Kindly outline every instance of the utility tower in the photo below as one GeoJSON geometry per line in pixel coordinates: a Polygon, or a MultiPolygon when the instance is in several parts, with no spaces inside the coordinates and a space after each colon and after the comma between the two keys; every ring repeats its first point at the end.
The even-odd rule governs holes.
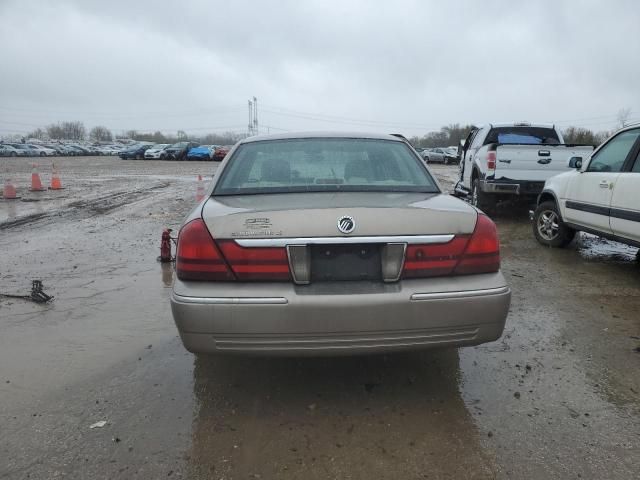
{"type": "Polygon", "coordinates": [[[252,99],[248,100],[248,111],[249,115],[247,135],[250,136],[259,134],[258,114],[257,107],[257,98],[254,96],[252,99]]]}

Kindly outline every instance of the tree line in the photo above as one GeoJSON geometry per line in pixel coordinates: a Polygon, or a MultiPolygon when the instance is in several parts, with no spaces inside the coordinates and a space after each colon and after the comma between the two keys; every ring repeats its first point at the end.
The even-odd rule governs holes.
{"type": "MultiPolygon", "coordinates": [[[[142,132],[135,130],[129,130],[115,136],[111,130],[104,126],[95,126],[87,131],[82,121],[66,121],[50,125],[44,128],[39,128],[28,134],[28,138],[79,141],[88,140],[96,142],[108,142],[120,139],[128,139],[158,143],[174,143],[182,141],[197,141],[204,144],[213,144],[222,145],[233,144],[247,135],[243,133],[234,132],[214,133],[209,133],[202,136],[192,136],[179,129],[175,134],[168,134],[160,131],[150,132],[142,132]]],[[[421,137],[415,136],[408,139],[414,146],[424,148],[458,146],[461,140],[464,140],[475,126],[470,124],[462,125],[456,123],[441,127],[439,131],[430,132],[421,137]]],[[[584,128],[569,126],[562,131],[565,143],[574,144],[584,144],[597,146],[610,136],[610,132],[603,131],[597,132],[584,128]]]]}
{"type": "MultiPolygon", "coordinates": [[[[438,131],[430,132],[421,137],[415,136],[408,139],[414,146],[422,148],[428,148],[454,146],[457,147],[460,143],[460,141],[466,139],[470,131],[476,127],[472,125],[451,124],[443,127],[438,131]]],[[[571,126],[561,129],[565,144],[578,144],[598,146],[611,135],[612,132],[604,131],[595,132],[589,129],[571,126]]]]}
{"type": "Polygon", "coordinates": [[[211,133],[200,136],[189,135],[180,129],[174,134],[167,134],[159,131],[153,132],[142,132],[135,130],[129,130],[119,134],[113,134],[111,130],[104,126],[96,126],[87,131],[82,121],[66,121],[49,125],[43,128],[38,128],[28,134],[26,138],[33,138],[43,140],[56,140],[106,142],[122,139],[129,139],[137,141],[144,141],[170,144],[182,141],[195,141],[205,144],[227,145],[235,143],[247,135],[235,132],[211,133]]]}

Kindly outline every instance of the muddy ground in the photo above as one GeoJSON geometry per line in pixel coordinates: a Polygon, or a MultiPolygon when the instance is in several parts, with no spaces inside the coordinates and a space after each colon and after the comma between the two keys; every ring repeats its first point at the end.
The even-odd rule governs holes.
{"type": "MultiPolygon", "coordinates": [[[[633,249],[584,234],[567,250],[542,249],[533,239],[525,207],[506,207],[496,219],[501,235],[504,271],[513,289],[512,305],[503,339],[480,347],[397,355],[325,359],[196,358],[183,349],[173,324],[168,301],[173,270],[156,262],[162,227],[176,227],[194,204],[196,174],[211,175],[217,164],[118,160],[112,157],[56,159],[66,190],[37,193],[24,192],[32,170],[29,161],[0,158],[2,176],[10,172],[23,198],[15,202],[0,202],[0,293],[28,293],[31,279],[40,278],[55,300],[46,306],[15,299],[0,299],[0,478],[91,478],[339,479],[489,478],[596,478],[625,479],[640,477],[640,270],[633,249]],[[90,429],[90,425],[105,420],[106,426],[90,429]]],[[[435,172],[450,189],[456,167],[434,166],[435,172]]],[[[42,161],[43,180],[48,182],[50,165],[42,161]]]]}

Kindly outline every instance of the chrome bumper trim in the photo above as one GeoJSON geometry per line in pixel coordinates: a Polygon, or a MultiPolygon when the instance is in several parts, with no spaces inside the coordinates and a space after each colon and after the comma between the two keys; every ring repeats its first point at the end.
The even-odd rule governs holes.
{"type": "Polygon", "coordinates": [[[455,235],[451,234],[444,234],[442,235],[417,235],[395,236],[361,236],[339,237],[316,237],[288,238],[284,237],[270,238],[249,238],[235,239],[235,242],[242,247],[285,247],[289,245],[335,244],[352,244],[375,243],[396,243],[419,244],[433,244],[446,243],[452,240],[455,235]]]}
{"type": "Polygon", "coordinates": [[[188,304],[226,305],[238,304],[243,305],[281,305],[289,303],[287,299],[283,297],[193,297],[181,296],[174,293],[171,297],[172,301],[179,303],[188,304]]]}
{"type": "Polygon", "coordinates": [[[448,299],[454,299],[470,297],[477,297],[497,295],[508,293],[511,289],[507,286],[497,288],[476,290],[430,293],[416,293],[411,295],[410,299],[413,301],[433,300],[448,299]]]}

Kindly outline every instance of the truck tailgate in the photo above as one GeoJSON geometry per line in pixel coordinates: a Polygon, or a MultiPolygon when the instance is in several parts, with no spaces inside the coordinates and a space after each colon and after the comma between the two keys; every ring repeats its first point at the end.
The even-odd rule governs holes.
{"type": "Polygon", "coordinates": [[[577,156],[586,160],[593,150],[592,146],[550,145],[498,144],[496,148],[496,163],[495,180],[506,179],[529,181],[544,181],[553,176],[567,171],[570,158],[577,156]]]}

